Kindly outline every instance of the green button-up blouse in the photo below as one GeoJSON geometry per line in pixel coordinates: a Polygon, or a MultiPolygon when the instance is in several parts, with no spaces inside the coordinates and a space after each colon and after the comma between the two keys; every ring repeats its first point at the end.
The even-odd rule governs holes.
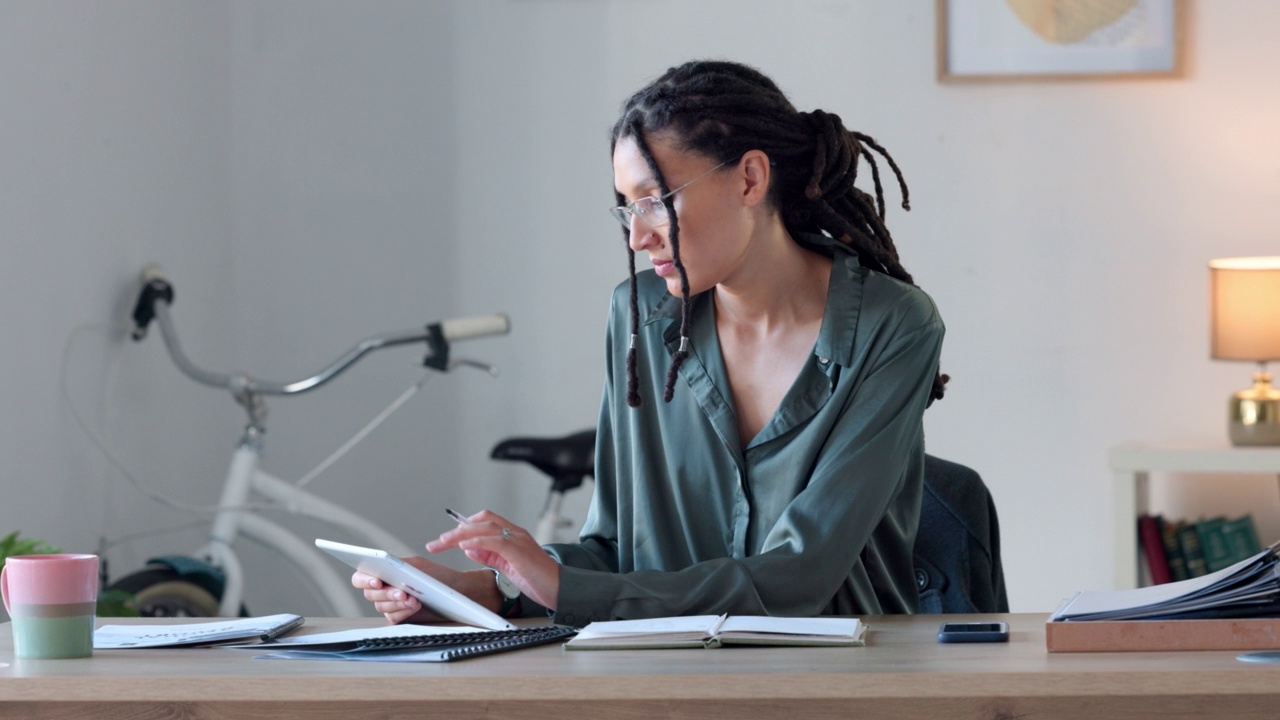
{"type": "Polygon", "coordinates": [[[924,444],[922,418],[938,362],[945,328],[932,300],[921,289],[861,266],[854,251],[825,236],[803,236],[804,244],[833,257],[827,305],[813,353],[769,422],[742,450],[717,334],[710,292],[692,298],[691,348],[671,403],[661,402],[665,375],[678,340],[680,302],[651,270],[637,274],[641,324],[637,352],[642,408],[627,407],[625,361],[629,340],[628,289],[624,283],[614,292],[607,333],[607,374],[598,428],[595,495],[578,543],[546,546],[562,566],[555,622],[578,626],[596,620],[721,613],[802,616],[915,612],[918,600],[911,558],[922,491],[924,444]]]}

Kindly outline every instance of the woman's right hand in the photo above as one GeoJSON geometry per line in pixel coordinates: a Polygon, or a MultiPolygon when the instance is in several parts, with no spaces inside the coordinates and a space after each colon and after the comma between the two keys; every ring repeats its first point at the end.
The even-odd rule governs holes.
{"type": "MultiPolygon", "coordinates": [[[[351,579],[352,585],[363,590],[364,597],[373,603],[376,611],[384,615],[390,623],[397,624],[406,622],[423,623],[438,622],[442,620],[439,615],[424,607],[418,599],[401,590],[387,584],[375,577],[356,570],[351,579]]],[[[440,580],[451,587],[457,587],[461,579],[462,573],[421,557],[405,557],[404,561],[440,580]]]]}

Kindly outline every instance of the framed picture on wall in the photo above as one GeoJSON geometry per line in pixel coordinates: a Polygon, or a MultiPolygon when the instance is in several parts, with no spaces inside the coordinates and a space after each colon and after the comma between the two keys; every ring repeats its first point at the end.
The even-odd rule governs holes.
{"type": "Polygon", "coordinates": [[[1184,71],[1185,0],[937,0],[938,50],[938,78],[944,82],[1046,79],[1081,79],[1125,77],[1180,77],[1184,71]]]}

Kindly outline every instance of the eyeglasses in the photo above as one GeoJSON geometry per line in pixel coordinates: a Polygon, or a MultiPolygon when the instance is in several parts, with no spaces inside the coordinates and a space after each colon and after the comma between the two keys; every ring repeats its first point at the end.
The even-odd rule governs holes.
{"type": "Polygon", "coordinates": [[[610,208],[610,212],[620,223],[625,228],[630,229],[632,216],[637,217],[651,227],[655,229],[669,225],[670,219],[664,200],[674,195],[704,177],[732,162],[726,161],[708,170],[675,189],[659,197],[644,197],[628,205],[610,208]]]}

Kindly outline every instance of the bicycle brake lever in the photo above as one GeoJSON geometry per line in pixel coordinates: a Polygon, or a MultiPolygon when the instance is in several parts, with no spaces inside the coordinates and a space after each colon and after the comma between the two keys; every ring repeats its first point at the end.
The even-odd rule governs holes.
{"type": "Polygon", "coordinates": [[[452,370],[457,367],[461,366],[465,366],[483,370],[493,377],[498,377],[499,373],[498,369],[494,366],[479,361],[462,358],[459,358],[449,361],[447,369],[452,370]]]}

